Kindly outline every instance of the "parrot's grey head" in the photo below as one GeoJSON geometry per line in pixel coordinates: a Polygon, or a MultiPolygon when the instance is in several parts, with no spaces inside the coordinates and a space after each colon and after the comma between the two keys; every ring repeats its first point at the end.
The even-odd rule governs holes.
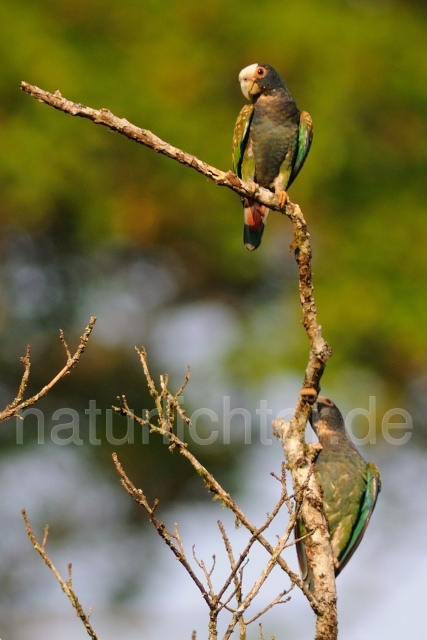
{"type": "Polygon", "coordinates": [[[333,402],[333,401],[328,398],[323,396],[319,396],[313,405],[310,417],[310,422],[314,430],[320,439],[322,434],[328,432],[345,431],[345,425],[344,420],[339,410],[333,402]]]}
{"type": "Polygon", "coordinates": [[[239,74],[239,81],[243,95],[249,100],[253,100],[260,94],[275,90],[281,88],[286,88],[285,84],[280,76],[271,65],[263,63],[255,63],[244,68],[239,74]]]}

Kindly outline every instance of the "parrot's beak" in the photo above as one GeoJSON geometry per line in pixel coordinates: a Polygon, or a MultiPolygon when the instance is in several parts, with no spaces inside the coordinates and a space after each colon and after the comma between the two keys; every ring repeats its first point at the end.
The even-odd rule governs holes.
{"type": "Polygon", "coordinates": [[[256,81],[256,70],[258,67],[258,63],[247,66],[239,73],[239,80],[242,92],[246,99],[251,100],[251,97],[256,95],[260,93],[260,89],[256,81]]]}

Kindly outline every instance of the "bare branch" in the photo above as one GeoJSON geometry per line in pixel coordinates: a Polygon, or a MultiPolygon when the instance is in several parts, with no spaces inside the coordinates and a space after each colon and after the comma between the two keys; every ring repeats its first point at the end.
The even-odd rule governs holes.
{"type": "Polygon", "coordinates": [[[184,380],[181,386],[175,395],[177,398],[182,395],[191,377],[191,368],[189,364],[187,367],[187,373],[184,377],[184,380]]]}
{"type": "Polygon", "coordinates": [[[21,381],[17,396],[14,400],[6,409],[10,408],[17,405],[22,401],[26,388],[29,378],[31,365],[30,356],[31,349],[30,345],[27,345],[26,354],[25,356],[20,358],[21,361],[24,365],[24,372],[21,381]]]}
{"type": "Polygon", "coordinates": [[[65,337],[62,329],[60,329],[60,339],[65,349],[67,356],[67,362],[69,362],[72,358],[72,357],[65,339],[65,337]]]}
{"type": "Polygon", "coordinates": [[[333,558],[328,527],[323,510],[323,502],[321,493],[312,472],[314,452],[318,451],[318,445],[312,446],[307,446],[299,440],[298,425],[299,416],[289,422],[279,419],[273,421],[273,428],[276,434],[281,439],[298,497],[301,501],[300,512],[306,527],[312,533],[305,540],[307,556],[313,577],[315,595],[321,597],[323,607],[323,614],[317,616],[315,640],[334,640],[337,636],[336,591],[333,558]]]}
{"type": "MultiPolygon", "coordinates": [[[[150,429],[160,435],[166,435],[175,446],[179,453],[187,459],[201,478],[208,490],[221,500],[222,504],[233,512],[239,522],[253,534],[254,538],[258,540],[271,556],[276,550],[261,533],[266,527],[257,528],[247,517],[231,497],[216,480],[213,476],[197,459],[188,449],[186,443],[182,442],[172,430],[166,430],[164,426],[164,409],[157,393],[156,404],[159,417],[158,425],[150,423],[150,429]]],[[[290,578],[304,593],[308,599],[315,613],[321,613],[323,609],[296,573],[292,571],[284,559],[279,556],[276,560],[277,564],[287,573],[290,578]]],[[[113,410],[122,415],[130,418],[142,425],[148,424],[145,420],[133,413],[126,404],[126,399],[122,397],[121,407],[113,406],[113,410]]],[[[146,368],[145,354],[141,351],[140,356],[146,368]]],[[[128,491],[137,502],[139,501],[128,491]]]]}
{"type": "MultiPolygon", "coordinates": [[[[235,563],[231,547],[229,541],[222,523],[218,520],[218,525],[222,535],[232,569],[231,573],[218,595],[218,599],[221,600],[225,592],[228,588],[232,579],[235,581],[236,589],[236,599],[239,605],[242,601],[241,594],[239,599],[238,589],[241,589],[241,576],[240,581],[236,574],[240,569],[249,555],[250,550],[254,543],[258,538],[259,534],[263,533],[270,525],[280,510],[284,503],[289,503],[288,510],[291,517],[295,518],[287,529],[287,537],[288,539],[296,520],[297,514],[295,516],[287,494],[286,481],[286,474],[285,465],[282,463],[282,477],[280,478],[273,473],[271,475],[281,482],[282,487],[281,494],[278,501],[270,514],[268,514],[265,522],[257,531],[257,535],[252,535],[247,545],[240,555],[238,561],[235,563]]],[[[230,597],[225,603],[229,603],[230,597]]]]}
{"type": "Polygon", "coordinates": [[[217,524],[221,534],[227,554],[230,566],[232,571],[226,582],[218,595],[218,600],[220,600],[230,584],[232,579],[234,581],[235,589],[233,596],[235,595],[237,603],[240,604],[242,597],[242,585],[241,574],[239,579],[237,573],[239,568],[247,557],[250,549],[256,538],[251,537],[252,543],[246,546],[245,550],[240,554],[239,563],[236,564],[230,541],[226,533],[223,523],[218,519],[217,524]]]}
{"type": "Polygon", "coordinates": [[[30,525],[26,511],[22,509],[21,513],[24,521],[27,534],[36,551],[37,551],[51,571],[60,585],[62,590],[67,596],[76,612],[77,616],[81,619],[89,636],[94,640],[98,640],[98,636],[93,629],[89,621],[89,617],[84,611],[72,586],[72,567],[70,562],[67,568],[69,578],[65,581],[60,574],[47,554],[45,549],[48,535],[48,525],[45,526],[42,545],[39,543],[30,525]]]}
{"type": "Polygon", "coordinates": [[[195,574],[191,566],[182,552],[182,545],[175,546],[172,540],[175,538],[174,534],[168,531],[165,525],[157,519],[154,515],[155,510],[159,501],[155,501],[154,506],[150,507],[146,498],[141,489],[137,489],[128,477],[119,461],[116,453],[113,453],[112,456],[114,464],[119,475],[121,484],[134,501],[143,506],[148,515],[150,520],[158,533],[186,570],[200,591],[203,597],[210,609],[212,608],[212,604],[210,596],[203,584],[195,574]]]}
{"type": "MultiPolygon", "coordinates": [[[[192,550],[192,554],[195,561],[202,571],[205,577],[207,585],[208,585],[209,593],[212,603],[215,598],[215,592],[213,586],[212,579],[212,575],[215,568],[216,562],[216,557],[214,554],[212,557],[213,563],[212,561],[212,566],[210,570],[208,570],[203,560],[199,560],[196,555],[195,550],[195,546],[193,543],[192,550]]],[[[216,608],[214,604],[211,609],[216,608]]]]}
{"type": "Polygon", "coordinates": [[[230,171],[224,172],[200,160],[193,155],[170,145],[148,130],[137,127],[123,118],[119,118],[106,109],[98,110],[64,99],[58,90],[53,94],[26,82],[21,82],[21,89],[39,101],[71,115],[89,119],[96,124],[100,124],[177,161],[197,171],[221,186],[225,186],[242,196],[249,197],[273,209],[286,214],[292,220],[294,231],[293,248],[299,271],[300,299],[303,311],[303,323],[311,343],[311,352],[301,396],[302,400],[297,408],[298,412],[304,408],[304,398],[311,398],[314,402],[315,396],[312,391],[317,391],[325,363],[331,353],[322,336],[321,328],[317,321],[317,313],[313,293],[311,266],[311,247],[306,222],[299,207],[289,201],[283,205],[278,197],[269,190],[250,183],[245,183],[230,171]]]}
{"type": "MultiPolygon", "coordinates": [[[[233,617],[228,626],[223,640],[230,638],[237,623],[242,618],[244,613],[249,607],[274,568],[279,562],[280,555],[286,547],[291,533],[294,529],[298,513],[295,511],[290,519],[283,535],[278,540],[278,542],[265,567],[251,589],[241,602],[234,613],[233,617]]],[[[277,604],[288,591],[285,590],[268,606],[266,610],[277,604]]],[[[287,496],[286,485],[282,483],[282,493],[279,502],[284,503],[287,496]]],[[[253,617],[251,621],[256,620],[262,613],[253,617]]],[[[271,516],[267,519],[269,525],[272,519],[271,516]]],[[[250,622],[246,621],[246,627],[250,622]]]]}
{"type": "MultiPolygon", "coordinates": [[[[185,553],[181,538],[179,532],[178,525],[175,521],[174,526],[174,534],[171,534],[171,537],[176,540],[178,547],[179,550],[182,555],[185,555],[185,553]]],[[[157,509],[158,501],[155,501],[155,505],[153,509],[152,510],[153,513],[156,507],[157,509]]]]}
{"type": "Polygon", "coordinates": [[[230,171],[224,172],[200,160],[196,157],[167,143],[148,130],[137,127],[123,118],[119,118],[104,108],[98,110],[64,99],[58,89],[53,95],[40,88],[23,81],[20,88],[39,101],[71,115],[89,119],[96,124],[100,124],[154,150],[197,171],[213,181],[219,186],[225,186],[242,196],[249,197],[273,209],[286,214],[292,220],[294,231],[293,248],[299,269],[300,299],[303,310],[303,323],[311,343],[311,357],[306,372],[306,377],[303,389],[316,389],[325,363],[332,353],[322,337],[321,328],[317,321],[317,313],[313,293],[311,266],[311,247],[306,223],[299,206],[288,201],[282,205],[280,198],[270,191],[252,183],[245,183],[230,171]]]}
{"type": "MultiPolygon", "coordinates": [[[[234,590],[226,601],[221,606],[219,610],[224,607],[229,609],[227,605],[235,596],[237,604],[240,608],[242,601],[243,570],[249,560],[248,555],[252,544],[248,545],[247,546],[240,556],[238,563],[235,562],[234,556],[230,542],[222,522],[218,520],[217,523],[221,533],[226,550],[232,572],[226,582],[218,597],[218,601],[220,601],[222,592],[224,593],[233,578],[234,584],[234,590]]],[[[240,633],[240,638],[246,638],[246,626],[242,615],[239,619],[240,633]]],[[[253,536],[251,540],[256,541],[253,536]]]]}
{"type": "Polygon", "coordinates": [[[213,181],[219,186],[224,186],[243,196],[250,197],[265,204],[271,209],[286,212],[279,198],[270,191],[259,186],[243,182],[232,171],[224,172],[200,160],[195,156],[175,147],[164,141],[148,130],[137,127],[124,118],[119,118],[103,107],[99,110],[64,99],[58,90],[53,94],[47,92],[40,88],[23,81],[20,85],[21,89],[39,101],[68,114],[88,119],[97,124],[102,125],[126,137],[197,171],[213,181]]]}
{"type": "Polygon", "coordinates": [[[315,595],[321,597],[324,613],[316,617],[316,640],[334,640],[337,636],[337,626],[336,591],[332,550],[330,543],[328,525],[324,514],[322,496],[313,474],[310,473],[310,465],[317,452],[316,445],[305,445],[305,428],[310,411],[320,389],[320,382],[327,360],[331,354],[331,350],[323,338],[321,328],[317,320],[317,311],[313,293],[311,262],[312,252],[306,223],[298,206],[292,204],[292,214],[288,214],[292,221],[294,230],[293,248],[298,268],[300,301],[303,314],[303,324],[310,342],[310,351],[302,388],[291,420],[287,422],[281,419],[273,420],[273,432],[281,441],[291,474],[295,493],[307,483],[307,491],[302,492],[305,497],[301,507],[301,514],[307,529],[313,533],[306,540],[307,555],[313,577],[315,595]]]}
{"type": "Polygon", "coordinates": [[[49,531],[49,526],[47,523],[44,528],[43,535],[42,545],[41,546],[43,550],[45,550],[47,542],[49,531]]]}
{"type": "Polygon", "coordinates": [[[59,380],[69,373],[77,364],[86,347],[88,340],[96,321],[96,317],[91,317],[89,323],[80,339],[79,345],[74,355],[71,356],[62,331],[60,331],[60,339],[64,346],[67,356],[67,363],[55,377],[36,394],[26,400],[23,400],[24,393],[27,385],[30,371],[30,348],[28,345],[26,355],[20,359],[24,364],[24,372],[17,395],[13,401],[0,413],[0,422],[14,416],[18,415],[21,410],[36,403],[41,398],[49,392],[59,380]]]}
{"type": "MultiPolygon", "coordinates": [[[[187,459],[201,478],[208,490],[215,494],[221,501],[225,507],[231,510],[241,524],[253,534],[254,538],[260,542],[270,555],[274,553],[274,548],[262,534],[266,527],[257,528],[243,512],[230,496],[215,479],[211,473],[206,469],[188,449],[186,444],[179,439],[173,432],[166,433],[163,427],[154,425],[150,423],[150,428],[161,435],[167,435],[175,445],[181,455],[187,459]]],[[[307,588],[297,574],[292,570],[284,559],[279,556],[276,559],[277,564],[287,573],[290,578],[304,593],[308,599],[315,613],[321,613],[323,610],[313,595],[307,588]]],[[[147,422],[136,415],[128,408],[122,405],[121,407],[113,407],[114,410],[122,415],[130,417],[143,425],[147,422]]],[[[160,411],[164,411],[160,402],[160,411]]],[[[159,411],[159,405],[156,406],[159,411]]]]}
{"type": "Polygon", "coordinates": [[[263,615],[269,610],[275,606],[275,605],[289,602],[291,598],[290,597],[283,599],[285,595],[287,595],[294,587],[293,583],[290,588],[290,589],[282,591],[274,600],[251,618],[245,622],[249,625],[258,619],[263,615]]]}
{"type": "MultiPolygon", "coordinates": [[[[175,416],[179,409],[179,396],[168,391],[166,377],[160,377],[160,394],[149,372],[145,349],[137,350],[143,370],[146,374],[151,394],[154,399],[158,416],[158,423],[152,423],[134,414],[129,408],[125,396],[120,397],[121,405],[113,408],[116,412],[136,420],[140,425],[148,424],[150,430],[168,438],[171,444],[186,458],[201,477],[206,486],[223,504],[235,514],[237,521],[245,526],[252,535],[236,563],[227,535],[219,524],[231,567],[231,572],[219,593],[215,595],[212,580],[213,567],[208,569],[203,561],[198,560],[193,550],[194,559],[205,575],[207,588],[201,583],[186,559],[176,526],[174,535],[168,531],[164,525],[153,516],[156,505],[150,507],[142,491],[135,488],[117,461],[117,456],[112,455],[123,485],[133,499],[144,507],[157,531],[187,571],[199,589],[210,609],[209,638],[217,638],[217,618],[220,611],[226,609],[233,614],[226,630],[223,640],[229,640],[237,624],[240,626],[240,636],[245,637],[247,623],[243,617],[276,565],[281,567],[289,576],[292,582],[304,592],[317,616],[317,640],[331,640],[334,635],[325,636],[326,625],[331,622],[330,600],[316,597],[307,588],[299,577],[293,573],[280,555],[288,545],[289,537],[295,526],[297,519],[305,508],[313,506],[311,482],[313,478],[314,461],[319,449],[319,445],[313,445],[305,450],[304,466],[296,466],[292,471],[300,474],[298,484],[295,483],[296,510],[293,510],[287,491],[285,466],[283,464],[281,477],[273,476],[281,482],[282,490],[279,500],[260,528],[256,528],[245,515],[231,497],[188,449],[187,444],[176,435],[173,428],[175,416]],[[242,573],[244,565],[248,560],[249,551],[257,539],[271,555],[266,566],[246,596],[242,596],[242,573]],[[285,531],[274,547],[262,534],[279,512],[284,503],[287,507],[290,517],[285,531]],[[231,584],[234,580],[234,588],[224,602],[223,598],[231,584]],[[231,608],[228,603],[235,597],[237,601],[237,608],[231,608]]],[[[271,602],[270,607],[284,601],[284,591],[271,602]]],[[[316,514],[324,518],[322,503],[315,505],[316,514]]],[[[309,527],[310,533],[307,537],[307,547],[316,531],[309,527]]],[[[250,619],[254,622],[264,610],[250,619]]],[[[336,603],[332,603],[332,612],[336,603]]]]}

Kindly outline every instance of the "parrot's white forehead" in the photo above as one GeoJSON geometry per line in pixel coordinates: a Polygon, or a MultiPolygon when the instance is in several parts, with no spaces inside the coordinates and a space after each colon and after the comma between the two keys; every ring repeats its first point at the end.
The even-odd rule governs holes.
{"type": "Polygon", "coordinates": [[[248,66],[241,70],[239,74],[239,81],[241,82],[245,80],[248,76],[252,76],[253,77],[255,73],[259,63],[255,63],[248,66]]]}

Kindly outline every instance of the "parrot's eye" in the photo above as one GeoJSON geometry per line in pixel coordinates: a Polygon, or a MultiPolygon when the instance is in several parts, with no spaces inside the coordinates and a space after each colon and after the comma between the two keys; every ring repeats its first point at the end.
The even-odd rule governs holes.
{"type": "Polygon", "coordinates": [[[328,406],[333,406],[333,402],[328,398],[324,398],[323,401],[324,404],[328,406]]]}
{"type": "Polygon", "coordinates": [[[262,67],[258,67],[256,71],[257,76],[259,77],[263,77],[265,74],[265,69],[262,67]]]}

